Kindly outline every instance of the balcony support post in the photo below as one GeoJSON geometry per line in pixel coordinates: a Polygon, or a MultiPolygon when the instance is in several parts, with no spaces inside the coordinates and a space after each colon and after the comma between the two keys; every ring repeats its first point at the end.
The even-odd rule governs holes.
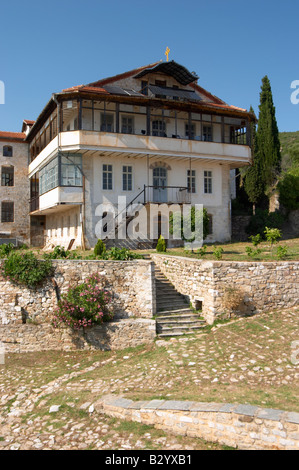
{"type": "Polygon", "coordinates": [[[147,106],[146,111],[146,135],[151,135],[150,117],[151,113],[150,108],[151,107],[147,106]]]}

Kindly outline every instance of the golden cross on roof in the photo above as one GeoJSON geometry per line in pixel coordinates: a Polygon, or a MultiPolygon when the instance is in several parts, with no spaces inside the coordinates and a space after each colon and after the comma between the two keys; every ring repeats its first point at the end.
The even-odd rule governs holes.
{"type": "Polygon", "coordinates": [[[168,57],[170,50],[167,46],[165,53],[167,59],[166,59],[168,62],[168,57]]]}

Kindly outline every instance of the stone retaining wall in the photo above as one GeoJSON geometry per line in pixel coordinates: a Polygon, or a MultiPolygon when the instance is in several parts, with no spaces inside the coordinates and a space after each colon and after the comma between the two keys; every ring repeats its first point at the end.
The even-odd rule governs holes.
{"type": "Polygon", "coordinates": [[[102,260],[98,261],[90,260],[86,261],[76,260],[54,260],[53,264],[55,269],[54,277],[35,289],[30,289],[16,285],[0,277],[0,340],[6,352],[15,352],[22,353],[32,351],[53,350],[88,349],[122,349],[148,343],[152,343],[156,335],[155,322],[152,318],[155,313],[155,288],[153,263],[145,260],[121,261],[102,260]],[[54,329],[51,325],[52,315],[57,305],[57,293],[60,295],[66,292],[68,288],[81,282],[94,272],[103,275],[103,285],[112,292],[112,301],[115,321],[77,332],[63,328],[54,329]],[[53,279],[58,289],[54,289],[53,279]]]}
{"type": "Polygon", "coordinates": [[[94,404],[95,410],[113,417],[134,421],[153,426],[171,433],[204,439],[211,442],[215,442],[244,450],[299,450],[299,413],[260,408],[255,406],[246,405],[173,401],[156,400],[140,402],[110,396],[102,398],[94,404]]]}
{"type": "Polygon", "coordinates": [[[55,271],[53,279],[48,280],[40,287],[33,289],[15,285],[3,278],[0,278],[0,324],[6,324],[21,323],[27,319],[40,323],[50,323],[52,314],[57,304],[57,298],[53,283],[54,279],[57,286],[57,291],[60,295],[66,292],[68,288],[81,282],[94,272],[103,275],[103,285],[113,293],[113,306],[116,319],[133,317],[142,318],[152,318],[155,313],[155,294],[154,271],[153,263],[145,260],[121,261],[101,260],[97,261],[91,260],[54,260],[53,264],[55,271]]]}
{"type": "Polygon", "coordinates": [[[68,328],[54,328],[48,324],[37,325],[29,324],[18,325],[18,324],[0,326],[0,348],[2,356],[8,353],[23,353],[39,351],[56,350],[67,351],[80,349],[85,350],[120,350],[145,344],[152,344],[156,335],[156,326],[154,320],[146,319],[127,319],[108,323],[99,326],[73,331],[68,328]]]}
{"type": "Polygon", "coordinates": [[[219,261],[205,261],[201,259],[195,259],[157,254],[150,255],[155,263],[173,284],[177,290],[188,297],[194,306],[201,302],[203,315],[208,323],[213,323],[217,316],[224,314],[237,314],[248,315],[267,310],[290,307],[298,304],[299,296],[299,286],[298,282],[299,272],[299,262],[288,262],[284,261],[276,262],[241,262],[219,261]]]}

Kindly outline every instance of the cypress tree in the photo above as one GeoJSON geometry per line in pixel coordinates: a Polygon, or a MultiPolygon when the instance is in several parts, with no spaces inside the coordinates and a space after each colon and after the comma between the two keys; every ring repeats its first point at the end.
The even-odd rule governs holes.
{"type": "Polygon", "coordinates": [[[266,75],[262,80],[262,83],[260,97],[259,114],[258,125],[256,135],[256,157],[260,163],[260,169],[262,173],[262,177],[266,191],[271,189],[275,184],[281,168],[281,160],[279,134],[275,113],[275,108],[273,102],[272,92],[269,79],[266,75]]]}
{"type": "MultiPolygon", "coordinates": [[[[253,213],[255,213],[255,206],[262,200],[265,190],[265,184],[263,178],[261,163],[257,150],[256,125],[253,121],[251,124],[252,154],[252,165],[247,170],[245,174],[244,181],[244,188],[247,194],[249,200],[253,205],[253,213]]],[[[255,113],[251,105],[250,112],[255,113]]]]}

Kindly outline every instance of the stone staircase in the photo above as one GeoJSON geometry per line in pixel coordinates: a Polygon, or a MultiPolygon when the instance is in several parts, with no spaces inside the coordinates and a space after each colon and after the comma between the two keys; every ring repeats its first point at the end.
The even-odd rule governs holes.
{"type": "Polygon", "coordinates": [[[179,336],[186,334],[192,334],[201,330],[206,324],[204,320],[200,319],[199,314],[190,309],[189,304],[185,297],[177,291],[174,287],[157,266],[155,266],[156,299],[156,305],[157,309],[156,318],[156,330],[159,337],[179,336]]]}

